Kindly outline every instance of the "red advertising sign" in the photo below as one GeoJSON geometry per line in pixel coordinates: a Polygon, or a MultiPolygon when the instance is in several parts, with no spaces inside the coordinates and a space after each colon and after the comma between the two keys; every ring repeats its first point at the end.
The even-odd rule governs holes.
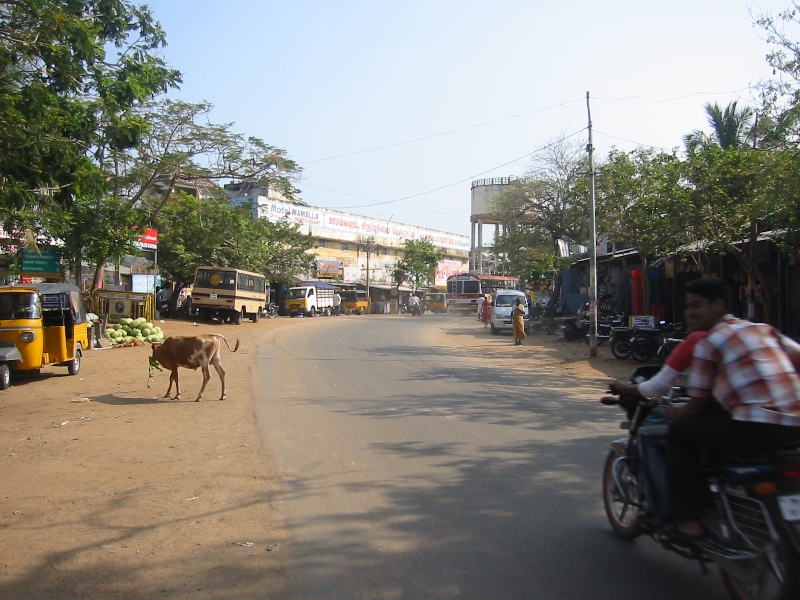
{"type": "Polygon", "coordinates": [[[154,250],[157,249],[158,241],[158,230],[146,228],[143,235],[140,235],[136,243],[137,247],[144,249],[150,249],[154,250]]]}

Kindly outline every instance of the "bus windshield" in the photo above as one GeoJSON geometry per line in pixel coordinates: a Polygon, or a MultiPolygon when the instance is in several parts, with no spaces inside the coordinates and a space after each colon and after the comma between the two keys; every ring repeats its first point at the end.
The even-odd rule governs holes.
{"type": "Polygon", "coordinates": [[[236,290],[236,271],[229,271],[205,269],[198,269],[195,281],[195,287],[220,289],[229,290],[236,290]]]}

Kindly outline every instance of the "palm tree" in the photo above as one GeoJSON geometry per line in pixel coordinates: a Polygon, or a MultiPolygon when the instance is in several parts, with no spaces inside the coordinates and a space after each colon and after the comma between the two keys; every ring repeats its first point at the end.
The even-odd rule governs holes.
{"type": "Polygon", "coordinates": [[[705,109],[708,121],[712,128],[711,136],[700,130],[696,130],[684,136],[683,140],[687,150],[691,151],[717,145],[723,149],[743,147],[747,142],[752,130],[755,113],[752,107],[747,106],[740,109],[737,105],[738,101],[734,100],[724,110],[715,102],[706,104],[705,109]]]}

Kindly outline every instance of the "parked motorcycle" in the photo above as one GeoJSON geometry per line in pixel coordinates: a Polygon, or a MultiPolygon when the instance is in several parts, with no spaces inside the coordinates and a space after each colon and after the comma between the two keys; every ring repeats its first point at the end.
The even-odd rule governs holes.
{"type": "MultiPolygon", "coordinates": [[[[705,473],[708,484],[707,507],[702,519],[706,534],[699,539],[680,534],[670,522],[664,522],[650,509],[641,484],[641,460],[639,452],[639,429],[658,402],[649,399],[624,395],[619,397],[607,396],[600,401],[604,404],[620,406],[628,418],[621,427],[628,429],[628,436],[612,443],[603,474],[603,496],[606,514],[613,531],[623,539],[632,540],[644,533],[682,557],[698,561],[705,574],[709,563],[716,563],[730,596],[737,600],[746,598],[780,600],[796,599],[800,593],[800,448],[796,445],[770,455],[738,457],[716,467],[706,466],[705,473]]],[[[630,381],[640,382],[655,374],[659,367],[639,367],[630,381]]]]}
{"type": "Polygon", "coordinates": [[[670,324],[662,320],[657,328],[637,328],[630,346],[630,352],[634,359],[640,362],[646,362],[656,356],[662,364],[671,351],[688,333],[683,323],[670,324]]]}
{"type": "Polygon", "coordinates": [[[270,319],[273,319],[277,317],[279,313],[279,308],[277,304],[270,302],[264,310],[264,316],[270,319]]]}
{"type": "Polygon", "coordinates": [[[631,349],[631,343],[635,329],[628,327],[613,327],[609,342],[612,353],[617,359],[626,359],[630,357],[631,349]]]}

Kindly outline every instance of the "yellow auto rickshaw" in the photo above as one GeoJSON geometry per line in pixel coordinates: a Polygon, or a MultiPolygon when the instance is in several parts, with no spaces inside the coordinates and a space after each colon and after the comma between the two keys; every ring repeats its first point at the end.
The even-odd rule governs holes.
{"type": "Polygon", "coordinates": [[[427,293],[424,298],[423,305],[423,310],[432,313],[443,313],[447,312],[447,307],[446,294],[442,293],[427,293]]]}
{"type": "Polygon", "coordinates": [[[360,290],[346,290],[341,293],[342,302],[341,309],[344,314],[355,314],[359,315],[367,311],[368,307],[368,300],[366,291],[360,290]]]}
{"type": "Polygon", "coordinates": [[[79,373],[82,354],[89,345],[85,309],[79,288],[73,285],[54,283],[6,286],[0,287],[0,389],[8,389],[11,379],[11,371],[33,371],[47,365],[67,366],[70,376],[79,373]]]}

